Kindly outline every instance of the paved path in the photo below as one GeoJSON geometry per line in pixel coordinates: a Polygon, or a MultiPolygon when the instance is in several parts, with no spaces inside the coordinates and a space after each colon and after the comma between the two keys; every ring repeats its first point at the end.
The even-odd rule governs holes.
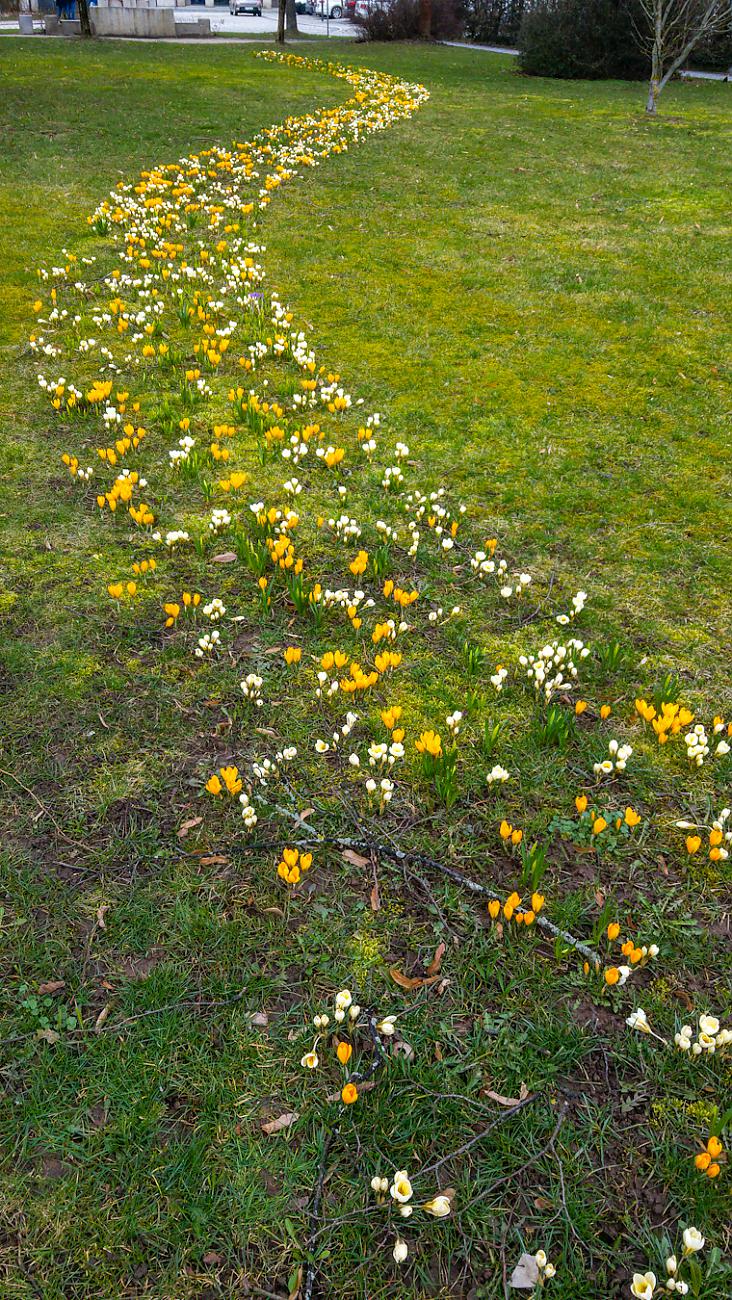
{"type": "MultiPolygon", "coordinates": [[[[518,56],[519,50],[514,48],[456,41],[443,41],[439,44],[453,48],[462,48],[485,51],[493,53],[500,53],[514,56],[518,56]]],[[[687,78],[724,81],[732,79],[732,68],[729,73],[688,69],[681,72],[680,76],[687,78]]]]}
{"type": "Polygon", "coordinates": [[[471,43],[460,41],[441,41],[440,44],[454,48],[463,48],[479,50],[495,53],[499,53],[518,56],[520,50],[509,47],[503,47],[485,44],[471,43]]]}
{"type": "MultiPolygon", "coordinates": [[[[175,8],[175,21],[180,23],[201,18],[211,19],[211,31],[228,35],[247,34],[257,34],[268,38],[276,33],[277,25],[277,11],[264,9],[261,18],[249,14],[232,16],[227,9],[220,7],[212,9],[197,5],[195,7],[175,8]]],[[[298,31],[305,35],[334,38],[354,38],[359,33],[356,25],[348,19],[326,21],[316,16],[297,14],[298,31]]]]}

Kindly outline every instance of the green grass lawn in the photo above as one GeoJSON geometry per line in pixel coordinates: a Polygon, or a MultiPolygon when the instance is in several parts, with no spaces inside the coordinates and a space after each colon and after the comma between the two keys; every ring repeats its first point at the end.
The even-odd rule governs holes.
{"type": "MultiPolygon", "coordinates": [[[[0,40],[0,344],[3,348],[0,439],[0,839],[3,1037],[0,1041],[0,1295],[17,1298],[297,1296],[325,1130],[337,1121],[338,1067],[303,1071],[309,1019],[347,985],[363,1005],[406,1017],[375,1087],[344,1112],[328,1158],[316,1249],[321,1297],[500,1300],[521,1251],[544,1249],[558,1270],[546,1293],[560,1300],[627,1297],[633,1271],[656,1270],[689,1223],[707,1236],[697,1294],[715,1300],[729,1291],[731,1236],[730,1166],[710,1181],[693,1158],[724,1118],[732,1092],[730,1053],[693,1059],[625,1026],[639,1004],[664,1039],[705,1012],[730,1018],[730,862],[687,853],[678,818],[706,825],[732,798],[730,757],[691,768],[680,736],[661,749],[634,709],[634,698],[681,701],[702,721],[731,716],[730,218],[732,99],[721,83],[671,86],[657,122],[644,118],[642,86],[523,80],[506,58],[453,49],[308,43],[299,53],[369,66],[426,85],[431,98],[416,114],[287,184],[258,222],[268,283],[311,329],[319,360],[384,420],[386,446],[407,442],[406,487],[465,503],[465,548],[495,537],[511,568],[534,578],[519,612],[474,581],[467,557],[383,550],[384,575],[420,590],[402,672],[362,703],[369,739],[383,739],[379,708],[403,706],[408,774],[383,817],[364,804],[340,759],[313,753],[330,715],[281,662],[284,645],[302,645],[304,660],[338,646],[343,626],[300,618],[282,589],[265,615],[245,564],[213,565],[210,552],[180,555],[133,610],[106,595],[140,554],[123,519],[100,515],[61,466],[60,454],[97,446],[91,425],[56,418],[35,379],[67,372],[29,352],[38,265],[62,265],[66,251],[113,261],[85,219],[118,180],[346,99],[347,88],[319,72],[259,63],[250,47],[0,40]],[[482,901],[420,860],[353,859],[322,843],[304,885],[289,896],[274,873],[281,845],[305,834],[290,818],[306,809],[313,836],[357,838],[432,856],[505,896],[521,885],[521,859],[503,849],[497,826],[504,816],[547,853],[541,886],[550,920],[594,945],[608,920],[661,953],[624,988],[609,989],[537,928],[495,927],[482,901]],[[515,674],[499,696],[488,676],[560,634],[554,618],[581,587],[590,599],[572,631],[593,648],[581,672],[582,715],[564,698],[550,718],[515,674]],[[201,790],[221,762],[245,766],[289,742],[299,747],[298,771],[271,797],[250,842],[235,811],[222,812],[201,790]],[[408,1220],[409,1262],[393,1263],[394,1234],[368,1188],[371,1176],[435,1166],[420,1192],[454,1187],[454,1213],[444,1221],[408,1220]],[[161,604],[183,588],[221,595],[239,619],[218,662],[200,665],[182,635],[162,633],[161,604]],[[454,804],[422,771],[413,739],[457,708],[465,712],[454,804]],[[573,806],[581,789],[602,809],[638,808],[643,822],[629,837],[589,844],[573,806]],[[592,768],[613,736],[634,746],[632,762],[601,794],[592,768]],[[441,981],[408,991],[388,971],[420,976],[443,943],[441,981]],[[252,670],[264,676],[265,708],[248,708],[238,682],[252,670]],[[484,779],[495,762],[513,774],[497,793],[484,779]],[[295,1111],[293,1126],[269,1136],[261,1125],[295,1111]],[[524,1096],[536,1098],[513,1116],[495,1099],[524,1096]],[[438,605],[461,616],[430,625],[423,611],[438,605]]],[[[302,542],[311,573],[334,586],[354,584],[345,564],[355,555],[306,522],[302,542]]],[[[282,505],[282,462],[257,458],[249,434],[236,442],[252,498],[282,505]]],[[[396,515],[374,470],[350,478],[345,510],[364,522],[396,515]]],[[[144,381],[149,441],[173,410],[178,378],[144,381]]],[[[167,503],[186,522],[203,475],[169,480],[167,503]]],[[[231,352],[211,406],[215,421],[231,418],[225,388],[241,379],[231,352]]],[[[293,392],[283,368],[268,360],[256,378],[293,392]]],[[[311,476],[325,515],[339,505],[311,476]]],[[[353,411],[342,424],[350,448],[359,419],[353,411]]],[[[143,471],[166,472],[153,446],[143,471]]],[[[377,598],[381,584],[371,571],[359,581],[377,598]]],[[[369,655],[349,628],[348,652],[369,655]]]]}

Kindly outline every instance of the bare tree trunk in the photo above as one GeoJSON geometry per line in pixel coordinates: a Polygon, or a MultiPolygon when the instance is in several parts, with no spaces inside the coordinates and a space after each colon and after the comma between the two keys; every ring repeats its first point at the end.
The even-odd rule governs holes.
{"type": "Polygon", "coordinates": [[[286,0],[278,0],[278,15],[277,34],[276,39],[279,44],[285,44],[285,27],[286,5],[286,0]]]}
{"type": "Polygon", "coordinates": [[[87,37],[91,37],[92,33],[89,13],[88,0],[77,0],[81,35],[87,37]]]}
{"type": "Polygon", "coordinates": [[[663,53],[663,31],[662,8],[660,1],[656,0],[654,19],[654,27],[653,42],[651,52],[651,72],[646,110],[649,115],[656,115],[657,109],[657,102],[660,91],[660,85],[662,73],[663,53]]]}
{"type": "Polygon", "coordinates": [[[419,34],[422,39],[431,39],[432,9],[432,4],[431,0],[420,0],[419,19],[419,34]]]}
{"type": "Polygon", "coordinates": [[[286,0],[286,34],[289,36],[298,36],[297,14],[295,4],[295,0],[286,0]]]}

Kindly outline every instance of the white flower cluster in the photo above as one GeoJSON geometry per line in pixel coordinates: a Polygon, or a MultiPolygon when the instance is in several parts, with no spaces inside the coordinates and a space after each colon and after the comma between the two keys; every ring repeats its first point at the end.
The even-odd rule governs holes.
{"type": "Polygon", "coordinates": [[[202,658],[213,653],[220,643],[220,634],[217,628],[210,633],[205,633],[198,641],[195,651],[196,657],[202,658]]]}
{"type": "Polygon", "coordinates": [[[526,676],[533,685],[536,694],[542,694],[548,703],[560,689],[571,690],[578,673],[575,660],[587,658],[589,650],[582,641],[571,637],[566,644],[555,641],[548,643],[539,650],[536,655],[519,656],[519,664],[526,669],[526,676]]]}
{"type": "MultiPolygon", "coordinates": [[[[704,760],[710,753],[709,737],[703,724],[698,723],[684,737],[688,758],[695,766],[700,767],[704,764],[704,760]]],[[[730,752],[730,745],[723,739],[718,742],[714,751],[713,757],[723,757],[730,752]]],[[[716,735],[722,728],[718,723],[714,730],[716,735]]]]}
{"type": "Polygon", "coordinates": [[[489,785],[496,783],[500,784],[504,783],[510,779],[510,773],[500,765],[496,764],[487,775],[486,780],[489,785]]]}
{"type": "Polygon", "coordinates": [[[584,608],[587,598],[587,593],[583,590],[579,590],[572,598],[571,602],[572,608],[568,614],[560,614],[556,616],[556,622],[561,626],[566,626],[578,616],[584,608]]]}
{"type": "Polygon", "coordinates": [[[683,1296],[689,1294],[689,1284],[680,1275],[681,1270],[688,1259],[704,1248],[705,1238],[695,1226],[688,1226],[682,1233],[683,1251],[681,1259],[677,1258],[676,1254],[672,1254],[665,1260],[666,1281],[662,1284],[656,1274],[651,1269],[644,1273],[634,1273],[630,1288],[631,1295],[637,1300],[652,1300],[657,1294],[657,1288],[660,1287],[667,1293],[683,1296]]]}
{"type": "Polygon", "coordinates": [[[461,606],[454,606],[445,617],[443,608],[441,606],[434,610],[428,612],[428,621],[432,624],[437,623],[444,618],[445,622],[451,618],[458,617],[461,612],[461,606]]]}
{"type": "Polygon", "coordinates": [[[615,772],[621,772],[625,770],[628,759],[632,756],[633,748],[627,744],[621,744],[613,738],[608,744],[609,758],[593,764],[593,772],[597,775],[606,775],[615,772]]]}
{"type": "Polygon", "coordinates": [[[497,692],[501,693],[504,683],[508,676],[508,670],[501,665],[497,665],[495,673],[491,675],[489,680],[497,692]]]}
{"type": "Polygon", "coordinates": [[[281,765],[291,763],[297,757],[297,748],[293,746],[286,746],[281,751],[277,751],[273,759],[266,757],[264,759],[252,762],[252,773],[260,786],[265,787],[272,781],[278,779],[281,765]]]}
{"type": "Polygon", "coordinates": [[[212,622],[217,622],[226,614],[226,608],[220,598],[214,598],[203,607],[203,613],[212,622]]]}
{"type": "Polygon", "coordinates": [[[693,1033],[692,1025],[684,1025],[674,1036],[674,1041],[678,1049],[683,1052],[689,1052],[694,1056],[699,1056],[703,1054],[714,1055],[716,1051],[726,1048],[732,1041],[732,1030],[725,1028],[721,1028],[719,1019],[715,1016],[708,1014],[704,1014],[699,1017],[697,1038],[692,1043],[693,1033]]]}
{"type": "MultiPolygon", "coordinates": [[[[390,1183],[388,1178],[376,1175],[370,1180],[370,1186],[376,1197],[378,1204],[383,1204],[389,1194],[400,1216],[404,1219],[409,1219],[414,1212],[415,1206],[411,1203],[414,1193],[413,1186],[407,1170],[396,1170],[390,1183]]],[[[449,1217],[452,1208],[450,1197],[439,1193],[429,1201],[422,1203],[415,1207],[438,1219],[449,1217]]],[[[397,1236],[392,1252],[395,1262],[402,1263],[408,1258],[409,1249],[406,1241],[397,1236]]]]}
{"type": "Polygon", "coordinates": [[[228,510],[224,508],[217,508],[213,510],[208,526],[209,531],[216,535],[220,533],[229,527],[231,523],[231,516],[228,510]]]}
{"type": "Polygon", "coordinates": [[[195,439],[188,434],[179,440],[178,448],[171,449],[168,453],[169,459],[172,467],[178,467],[189,460],[192,451],[195,446],[195,439]]]}
{"type": "Polygon", "coordinates": [[[244,822],[245,829],[250,831],[256,826],[258,819],[247,793],[243,792],[239,795],[239,800],[242,810],[242,818],[244,822]]]}
{"type": "Polygon", "coordinates": [[[261,694],[261,690],[263,683],[262,677],[255,673],[251,673],[239,684],[245,699],[259,708],[263,706],[263,700],[261,694]]]}
{"type": "Polygon", "coordinates": [[[372,768],[387,766],[392,767],[396,761],[404,758],[405,752],[404,745],[399,741],[388,744],[384,742],[372,742],[368,747],[369,764],[372,768]]]}
{"type": "MultiPolygon", "coordinates": [[[[348,737],[359,718],[357,713],[349,711],[346,715],[346,719],[339,729],[333,732],[331,742],[324,741],[320,738],[316,739],[314,748],[318,754],[325,754],[338,748],[342,740],[348,737]]],[[[352,764],[353,754],[349,760],[352,764]]]]}

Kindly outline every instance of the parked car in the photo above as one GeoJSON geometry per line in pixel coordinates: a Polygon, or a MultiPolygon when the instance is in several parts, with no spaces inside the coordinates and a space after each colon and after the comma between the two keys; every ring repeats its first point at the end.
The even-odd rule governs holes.
{"type": "Polygon", "coordinates": [[[262,14],[262,0],[229,0],[229,10],[230,14],[235,16],[241,14],[250,13],[260,18],[262,14]]]}
{"type": "Polygon", "coordinates": [[[344,13],[344,6],[345,0],[318,0],[318,6],[317,13],[323,19],[329,18],[335,20],[342,18],[344,13]]]}
{"type": "Polygon", "coordinates": [[[314,15],[316,10],[315,0],[296,0],[296,4],[295,6],[297,14],[314,15]]]}

